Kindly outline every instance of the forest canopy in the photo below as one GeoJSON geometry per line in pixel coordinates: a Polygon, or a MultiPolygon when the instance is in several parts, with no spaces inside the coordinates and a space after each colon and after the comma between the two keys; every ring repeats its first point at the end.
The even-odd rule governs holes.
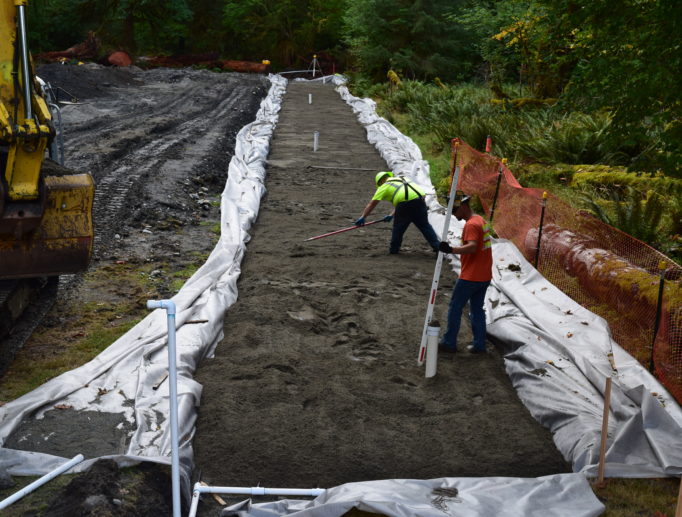
{"type": "Polygon", "coordinates": [[[33,52],[64,49],[84,40],[89,31],[95,32],[105,48],[125,50],[134,55],[214,52],[226,59],[270,60],[275,71],[307,66],[315,53],[324,55],[337,71],[352,72],[374,82],[384,82],[390,69],[402,78],[425,81],[460,82],[484,82],[500,93],[504,84],[520,84],[536,99],[558,99],[557,109],[597,112],[607,110],[613,117],[614,136],[630,147],[633,164],[642,168],[682,177],[682,12],[676,0],[620,0],[614,3],[589,0],[152,0],[30,0],[29,5],[29,33],[33,52]]]}

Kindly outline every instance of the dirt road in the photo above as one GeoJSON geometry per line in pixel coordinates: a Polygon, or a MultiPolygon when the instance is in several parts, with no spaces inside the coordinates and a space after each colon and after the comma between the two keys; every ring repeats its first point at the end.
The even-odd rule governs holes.
{"type": "MultiPolygon", "coordinates": [[[[66,166],[74,171],[92,173],[96,186],[94,209],[95,243],[90,273],[117,262],[154,266],[148,271],[156,271],[155,286],[162,297],[173,295],[177,287],[171,285],[170,272],[182,270],[199,255],[210,253],[215,240],[209,229],[220,217],[214,201],[223,189],[227,168],[233,152],[235,134],[247,123],[252,121],[269,84],[265,77],[245,74],[218,74],[207,71],[162,69],[143,71],[134,67],[126,68],[105,67],[91,63],[80,66],[54,64],[39,66],[38,75],[56,89],[61,102],[66,166]]],[[[120,284],[116,289],[91,283],[87,289],[74,295],[81,305],[134,298],[138,294],[120,284]]],[[[33,329],[38,335],[45,329],[29,321],[21,321],[0,349],[13,350],[18,349],[33,329]]],[[[60,276],[59,307],[83,277],[79,276],[60,276]]],[[[45,321],[48,326],[70,320],[71,307],[62,314],[55,308],[45,321]]],[[[0,360],[0,372],[7,366],[4,353],[0,360]]],[[[44,312],[33,311],[28,318],[42,317],[44,312]]]]}
{"type": "Polygon", "coordinates": [[[221,192],[234,145],[234,137],[241,127],[253,119],[268,86],[264,76],[241,74],[220,74],[204,71],[161,69],[142,72],[135,69],[120,69],[86,65],[82,67],[50,65],[39,69],[40,76],[78,97],[80,105],[63,107],[66,144],[66,165],[75,170],[92,172],[96,183],[95,210],[95,259],[106,260],[114,249],[117,257],[128,254],[147,257],[169,252],[173,255],[197,250],[193,240],[178,232],[165,232],[162,238],[154,238],[158,230],[167,230],[162,223],[172,217],[183,227],[196,225],[210,208],[206,198],[221,192]],[[150,227],[152,232],[139,237],[139,230],[150,227]]]}
{"type": "MultiPolygon", "coordinates": [[[[437,377],[427,380],[415,361],[436,257],[414,226],[409,229],[400,255],[388,255],[390,224],[380,224],[308,243],[303,239],[352,224],[374,192],[374,172],[351,170],[347,168],[387,169],[348,106],[330,86],[289,83],[269,158],[266,196],[246,254],[239,283],[239,300],[227,313],[224,339],[218,346],[215,359],[203,362],[196,379],[204,386],[196,436],[194,440],[197,474],[206,482],[223,486],[328,487],[352,481],[391,478],[433,478],[447,476],[536,476],[570,471],[553,444],[549,433],[538,425],[519,401],[504,371],[501,357],[491,344],[489,356],[472,356],[466,353],[441,358],[437,377]],[[313,131],[320,131],[320,151],[312,154],[313,131]]],[[[443,322],[453,274],[444,273],[437,317],[443,322]]],[[[218,508],[206,497],[202,515],[214,515],[218,508]]],[[[382,203],[373,215],[382,216],[392,208],[382,203]]],[[[465,345],[471,337],[467,325],[460,339],[465,345]]]]}

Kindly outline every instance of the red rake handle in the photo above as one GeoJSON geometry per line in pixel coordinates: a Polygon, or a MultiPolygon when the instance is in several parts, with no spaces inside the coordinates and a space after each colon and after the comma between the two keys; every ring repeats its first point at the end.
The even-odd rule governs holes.
{"type": "Polygon", "coordinates": [[[352,230],[363,227],[363,226],[367,226],[382,222],[384,221],[383,217],[382,219],[377,220],[366,223],[362,226],[356,225],[338,230],[324,234],[312,237],[304,240],[304,242],[309,241],[315,240],[334,235],[352,230]]]}

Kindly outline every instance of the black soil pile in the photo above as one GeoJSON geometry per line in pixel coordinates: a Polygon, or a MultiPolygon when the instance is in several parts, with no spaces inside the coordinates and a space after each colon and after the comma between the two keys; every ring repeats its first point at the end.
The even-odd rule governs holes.
{"type": "Polygon", "coordinates": [[[107,517],[149,517],[172,515],[172,497],[170,476],[164,470],[153,464],[142,464],[134,473],[129,470],[121,470],[113,460],[98,460],[86,474],[75,477],[62,489],[43,514],[46,517],[78,516],[107,517]]]}
{"type": "Polygon", "coordinates": [[[133,67],[107,67],[93,63],[86,63],[82,65],[65,65],[58,63],[51,63],[39,66],[36,72],[39,77],[51,85],[56,92],[58,101],[75,102],[111,95],[111,87],[130,87],[141,86],[145,82],[139,77],[140,69],[133,67]]]}

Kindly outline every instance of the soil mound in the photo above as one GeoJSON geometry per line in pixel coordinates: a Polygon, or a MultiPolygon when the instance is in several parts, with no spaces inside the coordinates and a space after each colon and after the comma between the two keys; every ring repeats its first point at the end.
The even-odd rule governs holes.
{"type": "Polygon", "coordinates": [[[140,86],[145,83],[139,76],[141,70],[136,67],[108,67],[92,63],[78,65],[55,63],[38,66],[37,75],[45,81],[58,88],[58,101],[74,102],[81,100],[105,96],[109,94],[112,87],[121,87],[140,86]]]}
{"type": "Polygon", "coordinates": [[[63,488],[44,513],[44,517],[110,517],[153,517],[172,514],[171,480],[165,467],[153,464],[141,464],[134,474],[135,480],[131,479],[132,473],[119,468],[114,460],[98,460],[87,472],[77,476],[63,488]]]}

